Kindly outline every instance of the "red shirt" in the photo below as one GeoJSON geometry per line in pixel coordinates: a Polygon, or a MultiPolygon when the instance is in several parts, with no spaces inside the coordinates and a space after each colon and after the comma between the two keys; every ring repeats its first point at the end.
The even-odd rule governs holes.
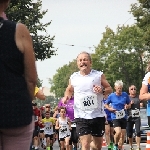
{"type": "Polygon", "coordinates": [[[41,117],[41,114],[39,109],[37,108],[35,109],[33,109],[33,111],[35,118],[35,126],[38,126],[39,125],[38,120],[39,122],[39,117],[41,117]]]}

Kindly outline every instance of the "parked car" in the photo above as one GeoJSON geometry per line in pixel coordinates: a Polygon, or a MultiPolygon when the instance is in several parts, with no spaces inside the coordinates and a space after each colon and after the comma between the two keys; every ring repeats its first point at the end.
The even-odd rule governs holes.
{"type": "Polygon", "coordinates": [[[147,135],[148,130],[150,133],[150,127],[148,126],[148,122],[146,109],[140,109],[141,125],[140,131],[141,135],[141,140],[146,140],[147,136],[147,135]]]}
{"type": "MultiPolygon", "coordinates": [[[[146,140],[147,136],[147,132],[150,131],[150,127],[148,125],[147,113],[145,108],[141,108],[140,110],[141,124],[140,130],[141,136],[141,141],[144,140],[146,140]]],[[[135,141],[136,134],[135,131],[135,126],[134,124],[133,131],[133,141],[135,141]]],[[[127,143],[128,145],[129,142],[126,134],[125,143],[127,143]]]]}

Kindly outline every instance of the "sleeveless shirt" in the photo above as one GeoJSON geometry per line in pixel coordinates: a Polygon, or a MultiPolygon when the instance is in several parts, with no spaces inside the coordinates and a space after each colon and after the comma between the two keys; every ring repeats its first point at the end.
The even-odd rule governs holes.
{"type": "Polygon", "coordinates": [[[61,127],[59,130],[59,138],[64,138],[70,135],[71,134],[69,128],[67,117],[66,116],[65,120],[62,120],[60,117],[58,118],[59,124],[61,127]]]}
{"type": "Polygon", "coordinates": [[[0,128],[11,128],[24,126],[30,124],[32,120],[33,111],[32,108],[32,100],[29,94],[29,92],[27,88],[27,84],[25,80],[24,73],[24,57],[22,53],[18,49],[16,45],[15,38],[16,27],[16,23],[8,20],[3,20],[3,18],[0,18],[0,115],[0,128]]]}
{"type": "Polygon", "coordinates": [[[100,71],[97,71],[92,69],[90,73],[89,74],[84,76],[79,73],[81,72],[76,72],[72,74],[70,78],[71,84],[73,86],[74,90],[74,114],[75,118],[93,119],[94,118],[100,117],[104,117],[104,109],[103,98],[103,94],[99,93],[100,94],[96,94],[93,90],[94,85],[98,85],[98,86],[102,87],[101,82],[101,75],[104,74],[100,71]],[[86,108],[88,109],[83,109],[86,108]]]}

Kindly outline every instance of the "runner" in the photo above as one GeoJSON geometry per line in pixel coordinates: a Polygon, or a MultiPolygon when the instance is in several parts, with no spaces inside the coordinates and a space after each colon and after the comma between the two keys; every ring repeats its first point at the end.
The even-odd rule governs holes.
{"type": "MultiPolygon", "coordinates": [[[[39,134],[40,138],[41,146],[43,149],[46,149],[46,141],[44,133],[44,125],[40,122],[42,121],[39,121],[40,133],[39,134]]],[[[43,106],[40,108],[41,114],[41,118],[44,119],[45,117],[45,106],[43,106]]]]}
{"type": "Polygon", "coordinates": [[[59,108],[63,106],[64,107],[66,108],[66,116],[69,117],[70,121],[71,119],[71,126],[72,130],[71,131],[71,135],[69,143],[70,150],[74,149],[72,150],[77,150],[78,136],[76,132],[76,123],[74,119],[74,107],[73,109],[74,103],[74,97],[72,96],[69,101],[65,104],[62,102],[62,99],[60,100],[58,106],[59,108]]]}
{"type": "Polygon", "coordinates": [[[42,119],[42,123],[44,127],[44,132],[46,140],[46,144],[47,150],[53,150],[53,132],[54,134],[53,130],[53,126],[55,122],[55,119],[51,117],[50,116],[50,112],[48,111],[49,112],[45,112],[45,117],[46,118],[42,119]]]}
{"type": "Polygon", "coordinates": [[[115,145],[113,150],[118,150],[120,148],[121,150],[124,142],[124,140],[126,133],[127,117],[126,110],[129,106],[130,108],[130,100],[128,94],[126,92],[122,92],[123,84],[124,83],[120,80],[119,80],[114,83],[116,92],[110,94],[107,99],[105,105],[106,109],[107,109],[112,112],[111,115],[111,117],[113,121],[113,125],[115,133],[114,138],[115,145]],[[119,142],[119,141],[120,137],[121,139],[120,143],[119,142]],[[120,144],[119,147],[118,149],[118,143],[120,144]],[[111,102],[111,108],[109,105],[111,102]]]}
{"type": "Polygon", "coordinates": [[[89,53],[85,52],[81,52],[77,57],[77,64],[80,71],[76,72],[71,75],[68,87],[67,86],[63,100],[64,103],[67,103],[68,99],[69,101],[74,92],[74,112],[75,120],[77,124],[76,127],[77,133],[80,138],[81,143],[82,147],[82,150],[90,150],[90,142],[92,138],[94,142],[91,142],[91,149],[96,149],[101,150],[105,125],[104,108],[102,104],[103,97],[103,93],[108,94],[113,91],[106,79],[104,75],[101,71],[98,71],[91,69],[92,62],[91,61],[91,57],[89,53]]]}
{"type": "Polygon", "coordinates": [[[33,142],[32,149],[35,148],[33,149],[38,150],[39,146],[38,148],[39,144],[39,120],[41,116],[41,112],[40,111],[37,107],[37,103],[32,103],[33,108],[33,112],[35,119],[35,128],[33,134],[33,142]]]}
{"type": "Polygon", "coordinates": [[[59,133],[60,147],[61,150],[65,150],[63,149],[66,148],[66,150],[69,150],[69,144],[70,136],[71,132],[70,134],[71,127],[71,123],[69,118],[67,117],[66,116],[66,111],[65,107],[60,107],[60,116],[57,120],[56,123],[56,127],[54,128],[59,129],[59,133]]]}
{"type": "Polygon", "coordinates": [[[147,73],[144,78],[142,84],[142,86],[140,92],[140,96],[139,97],[141,101],[148,101],[147,107],[147,111],[148,123],[149,127],[150,125],[150,63],[149,63],[146,70],[147,72],[147,73]]]}
{"type": "MultiPolygon", "coordinates": [[[[106,141],[108,148],[109,149],[113,148],[113,142],[114,134],[114,130],[112,121],[111,116],[111,112],[107,109],[104,107],[104,110],[106,114],[105,130],[105,135],[106,141]]],[[[107,99],[108,95],[104,95],[104,101],[103,99],[104,105],[107,99]]]]}
{"type": "Polygon", "coordinates": [[[127,127],[127,135],[129,139],[130,149],[130,150],[134,150],[133,147],[133,126],[135,125],[136,138],[137,148],[136,150],[141,150],[140,145],[141,140],[140,129],[141,124],[140,111],[140,102],[139,98],[136,94],[136,87],[133,85],[132,84],[129,88],[130,97],[131,103],[131,107],[132,108],[128,109],[129,118],[128,116],[127,127]]]}

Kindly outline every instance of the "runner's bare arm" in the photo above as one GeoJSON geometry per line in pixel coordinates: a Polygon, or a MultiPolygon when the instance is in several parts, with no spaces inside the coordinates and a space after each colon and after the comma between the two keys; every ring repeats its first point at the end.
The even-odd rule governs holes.
{"type": "Polygon", "coordinates": [[[102,73],[101,80],[101,84],[104,88],[105,92],[105,94],[108,94],[112,93],[112,88],[106,79],[105,75],[103,74],[102,73]]]}
{"type": "Polygon", "coordinates": [[[60,129],[59,124],[59,123],[58,119],[57,119],[55,127],[56,130],[60,129]]]}
{"type": "Polygon", "coordinates": [[[71,129],[71,122],[69,118],[67,120],[69,125],[69,129],[71,129]]]}
{"type": "Polygon", "coordinates": [[[143,84],[142,85],[142,86],[140,90],[140,92],[139,99],[142,100],[149,100],[150,98],[150,93],[148,93],[148,89],[147,85],[143,84]]]}
{"type": "Polygon", "coordinates": [[[71,81],[69,79],[69,82],[68,87],[67,87],[65,92],[64,97],[68,97],[70,99],[73,94],[74,90],[73,86],[71,85],[71,81]]]}

